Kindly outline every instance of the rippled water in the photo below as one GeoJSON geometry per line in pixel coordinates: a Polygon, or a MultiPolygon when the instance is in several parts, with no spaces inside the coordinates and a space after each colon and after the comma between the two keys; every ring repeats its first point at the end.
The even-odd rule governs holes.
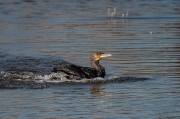
{"type": "Polygon", "coordinates": [[[150,1],[141,1],[130,0],[112,1],[108,0],[100,1],[88,1],[84,0],[70,1],[54,1],[44,0],[38,1],[30,0],[0,1],[0,57],[0,85],[1,89],[0,94],[1,95],[0,102],[0,117],[3,118],[180,118],[180,98],[179,94],[180,90],[180,61],[180,30],[180,2],[176,0],[150,1]],[[113,56],[102,60],[101,63],[106,69],[106,75],[105,79],[97,78],[89,80],[85,79],[78,81],[70,81],[64,78],[62,74],[57,74],[51,73],[51,68],[64,60],[77,64],[90,67],[89,60],[89,55],[95,51],[101,51],[105,53],[111,53],[113,56]],[[109,7],[112,11],[115,6],[117,10],[117,19],[109,19],[107,16],[107,10],[109,7]],[[128,16],[122,18],[122,14],[126,14],[128,11],[128,16]]]}

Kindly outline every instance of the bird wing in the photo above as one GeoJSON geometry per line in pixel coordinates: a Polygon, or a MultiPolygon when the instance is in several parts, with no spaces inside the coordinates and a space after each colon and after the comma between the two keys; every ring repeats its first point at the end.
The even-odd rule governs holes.
{"type": "Polygon", "coordinates": [[[88,67],[81,67],[81,69],[89,78],[93,78],[97,77],[97,71],[95,69],[88,67]]]}
{"type": "Polygon", "coordinates": [[[74,78],[75,77],[79,79],[82,78],[92,78],[96,77],[97,74],[95,69],[87,67],[83,67],[67,62],[63,62],[61,63],[57,66],[58,67],[53,68],[52,72],[62,72],[68,75],[70,75],[74,78]]]}

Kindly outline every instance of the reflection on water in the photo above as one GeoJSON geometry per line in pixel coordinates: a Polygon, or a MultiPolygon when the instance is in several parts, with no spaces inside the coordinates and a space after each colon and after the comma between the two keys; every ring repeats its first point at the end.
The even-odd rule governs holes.
{"type": "Polygon", "coordinates": [[[150,78],[151,80],[132,82],[117,82],[98,85],[64,85],[51,86],[46,89],[36,91],[29,89],[1,90],[1,97],[0,101],[1,105],[0,113],[0,117],[15,118],[56,118],[61,117],[74,118],[135,118],[140,117],[145,118],[149,117],[156,118],[179,118],[179,95],[180,49],[180,33],[179,31],[180,27],[179,14],[180,2],[176,0],[166,0],[160,1],[156,0],[148,1],[136,1],[130,0],[112,1],[106,0],[98,2],[94,0],[87,1],[83,0],[69,1],[56,1],[42,0],[38,1],[32,0],[10,0],[0,2],[0,37],[0,68],[1,74],[8,73],[12,74],[17,72],[19,76],[24,76],[24,72],[44,78],[50,75],[50,71],[52,67],[62,61],[62,59],[81,65],[90,67],[89,58],[90,54],[95,51],[102,51],[106,53],[110,53],[114,56],[101,61],[101,63],[106,69],[107,74],[105,78],[107,81],[110,76],[118,76],[122,77],[126,76],[150,78]],[[108,8],[115,8],[117,13],[116,19],[109,19],[107,15],[108,8]],[[122,17],[122,15],[126,16],[128,10],[128,17],[122,17]]]}

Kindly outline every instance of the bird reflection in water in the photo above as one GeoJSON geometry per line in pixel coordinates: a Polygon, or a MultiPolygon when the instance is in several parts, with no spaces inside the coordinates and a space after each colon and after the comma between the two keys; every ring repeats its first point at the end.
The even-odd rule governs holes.
{"type": "Polygon", "coordinates": [[[100,89],[101,86],[99,85],[94,85],[91,90],[91,94],[94,94],[99,96],[103,96],[103,94],[100,89]]]}
{"type": "Polygon", "coordinates": [[[108,27],[111,28],[116,28],[116,19],[109,19],[108,23],[108,27]]]}
{"type": "Polygon", "coordinates": [[[103,93],[101,90],[101,85],[99,84],[100,85],[96,84],[98,85],[93,85],[93,86],[90,93],[100,97],[99,100],[100,98],[98,105],[99,103],[99,107],[103,109],[109,107],[113,106],[112,105],[112,104],[109,99],[111,98],[112,94],[113,93],[103,93]]]}

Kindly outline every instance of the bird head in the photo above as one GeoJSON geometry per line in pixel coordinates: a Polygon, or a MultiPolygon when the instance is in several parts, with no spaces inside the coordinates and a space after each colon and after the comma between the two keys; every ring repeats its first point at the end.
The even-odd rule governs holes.
{"type": "Polygon", "coordinates": [[[94,52],[96,53],[92,53],[91,58],[93,60],[97,61],[103,59],[101,58],[112,56],[111,54],[105,54],[101,52],[94,52]]]}

